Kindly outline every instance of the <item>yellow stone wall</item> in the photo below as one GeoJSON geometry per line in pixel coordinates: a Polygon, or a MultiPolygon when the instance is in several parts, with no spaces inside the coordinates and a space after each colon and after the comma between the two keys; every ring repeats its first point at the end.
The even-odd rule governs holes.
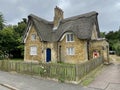
{"type": "Polygon", "coordinates": [[[40,61],[42,58],[42,54],[41,56],[42,50],[42,43],[41,43],[36,31],[35,32],[35,28],[33,27],[31,27],[30,32],[29,30],[28,35],[26,41],[24,49],[25,48],[24,56],[24,60],[35,60],[40,61]],[[30,47],[32,46],[36,46],[37,48],[37,55],[32,56],[31,54],[30,56],[30,47]],[[33,34],[36,34],[37,35],[36,40],[32,41],[31,38],[32,33],[33,34]]]}
{"type": "Polygon", "coordinates": [[[42,62],[46,62],[46,49],[49,48],[51,49],[51,58],[52,62],[57,62],[57,43],[43,42],[41,42],[39,37],[38,36],[36,31],[34,27],[33,26],[30,30],[26,40],[24,54],[24,60],[27,61],[29,60],[30,62],[32,60],[42,62]],[[30,55],[30,47],[32,46],[37,46],[37,55],[32,56],[34,55],[30,55]],[[33,41],[31,40],[31,36],[32,34],[36,34],[36,36],[37,36],[35,41],[33,41]]]}
{"type": "MultiPolygon", "coordinates": [[[[30,30],[26,39],[25,45],[24,58],[25,62],[26,60],[29,61],[33,60],[35,61],[44,62],[45,64],[46,60],[46,49],[49,48],[51,49],[51,62],[56,62],[61,61],[67,63],[80,63],[88,60],[87,42],[86,40],[82,40],[78,39],[74,34],[74,41],[72,42],[67,42],[66,39],[66,35],[64,35],[63,39],[61,41],[57,42],[45,42],[41,41],[37,34],[37,33],[34,27],[33,26],[30,30]],[[30,55],[30,47],[32,46],[36,46],[37,48],[37,55],[30,55]],[[70,47],[74,48],[75,52],[75,54],[73,55],[67,55],[67,48],[68,48],[70,47]],[[31,36],[32,34],[36,34],[36,40],[33,41],[31,40],[31,36]],[[61,46],[61,50],[59,49],[61,46]]],[[[109,45],[105,40],[92,40],[89,45],[89,56],[91,60],[93,57],[93,52],[94,50],[98,50],[100,54],[100,56],[103,56],[104,58],[104,60],[108,60],[109,56],[108,55],[109,49],[108,51],[109,45]]]]}
{"type": "Polygon", "coordinates": [[[42,53],[43,57],[42,60],[45,60],[42,62],[46,62],[46,50],[47,48],[51,49],[51,62],[57,62],[57,43],[49,42],[43,42],[43,48],[42,46],[43,50],[43,55],[42,53]]]}
{"type": "Polygon", "coordinates": [[[58,26],[60,22],[61,19],[62,21],[63,17],[63,13],[62,9],[61,9],[57,7],[54,9],[55,14],[54,19],[54,27],[58,27],[58,26]]]}
{"type": "Polygon", "coordinates": [[[103,56],[105,61],[109,60],[109,45],[107,41],[105,40],[97,40],[95,41],[91,41],[90,46],[90,59],[94,58],[93,57],[93,50],[95,50],[99,51],[101,57],[102,56],[103,56]]]}
{"type": "Polygon", "coordinates": [[[61,57],[61,61],[66,63],[79,63],[87,60],[88,57],[87,52],[87,44],[85,40],[82,40],[78,39],[74,34],[74,42],[66,42],[66,36],[64,37],[62,41],[58,42],[43,42],[43,41],[41,42],[39,37],[38,36],[36,31],[34,27],[32,27],[29,32],[27,37],[25,45],[24,60],[32,60],[42,62],[44,62],[45,64],[46,60],[46,49],[49,48],[51,49],[51,62],[55,62],[60,61],[59,58],[60,60],[60,56],[61,57]],[[37,55],[30,55],[30,47],[33,46],[37,46],[37,55]],[[75,50],[75,55],[67,55],[67,48],[69,47],[73,47],[75,50]],[[37,36],[35,41],[33,41],[31,40],[31,36],[32,34],[36,34],[37,36]],[[61,46],[61,56],[59,54],[59,46],[61,46]]]}
{"type": "Polygon", "coordinates": [[[61,61],[67,63],[78,63],[86,61],[88,59],[87,50],[87,44],[85,40],[81,40],[79,39],[74,35],[74,42],[66,42],[66,36],[64,37],[62,41],[59,42],[59,46],[61,46],[61,56],[59,56],[59,59],[61,57],[61,61]],[[69,47],[73,47],[75,50],[75,55],[67,55],[67,48],[69,47]]]}

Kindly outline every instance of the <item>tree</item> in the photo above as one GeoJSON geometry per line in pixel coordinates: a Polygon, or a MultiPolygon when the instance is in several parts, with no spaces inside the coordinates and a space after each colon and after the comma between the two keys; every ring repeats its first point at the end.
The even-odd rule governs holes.
{"type": "Polygon", "coordinates": [[[116,53],[119,57],[120,55],[120,41],[118,41],[115,45],[114,43],[114,47],[116,51],[116,53]]]}
{"type": "Polygon", "coordinates": [[[24,21],[18,22],[18,25],[14,26],[13,26],[15,31],[21,36],[19,37],[22,37],[27,26],[27,21],[24,17],[23,20],[24,21]]]}
{"type": "Polygon", "coordinates": [[[11,53],[10,53],[14,48],[15,50],[16,42],[16,35],[15,37],[16,34],[12,26],[7,26],[9,27],[6,27],[2,30],[0,32],[0,46],[1,50],[4,55],[5,58],[5,55],[9,55],[9,57],[11,53]]]}
{"type": "Polygon", "coordinates": [[[0,57],[3,56],[5,57],[7,54],[9,57],[12,56],[15,58],[18,58],[23,57],[24,47],[24,45],[22,43],[22,38],[27,25],[27,20],[26,18],[22,18],[24,19],[20,22],[18,22],[18,25],[11,26],[13,25],[6,26],[4,25],[4,21],[5,21],[2,14],[0,14],[0,57]]]}
{"type": "Polygon", "coordinates": [[[111,31],[104,36],[108,39],[110,47],[110,50],[115,50],[117,55],[120,55],[120,28],[119,30],[114,32],[112,31],[111,31]]]}
{"type": "Polygon", "coordinates": [[[17,35],[17,44],[16,49],[13,50],[12,53],[15,58],[23,57],[24,55],[24,46],[22,42],[24,32],[27,26],[27,19],[24,18],[23,21],[19,22],[18,21],[18,25],[14,26],[13,27],[17,35]],[[16,52],[17,52],[17,53],[16,54],[16,52]]]}
{"type": "Polygon", "coordinates": [[[3,29],[5,25],[4,24],[5,21],[2,14],[0,12],[0,30],[2,30],[3,29]]]}
{"type": "Polygon", "coordinates": [[[105,38],[105,32],[100,32],[100,36],[101,38],[105,38]]]}

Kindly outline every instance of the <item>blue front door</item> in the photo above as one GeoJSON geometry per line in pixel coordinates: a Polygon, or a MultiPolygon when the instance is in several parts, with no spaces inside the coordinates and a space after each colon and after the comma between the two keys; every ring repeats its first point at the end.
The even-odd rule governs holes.
{"type": "Polygon", "coordinates": [[[50,62],[51,60],[51,50],[52,49],[48,48],[46,50],[46,62],[50,62]]]}

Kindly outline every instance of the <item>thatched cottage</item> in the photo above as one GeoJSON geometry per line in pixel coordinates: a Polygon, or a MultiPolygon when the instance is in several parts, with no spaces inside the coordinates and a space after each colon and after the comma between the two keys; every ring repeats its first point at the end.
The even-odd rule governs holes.
{"type": "Polygon", "coordinates": [[[39,17],[32,14],[28,16],[28,23],[26,31],[24,35],[24,42],[25,46],[24,53],[24,60],[27,61],[39,61],[44,63],[45,62],[55,62],[74,63],[79,63],[90,60],[90,59],[95,58],[100,56],[104,56],[107,61],[108,57],[108,51],[109,45],[106,41],[105,39],[101,39],[100,37],[100,33],[99,29],[98,20],[97,18],[98,14],[97,12],[91,12],[84,14],[67,18],[64,19],[63,11],[58,7],[57,7],[54,9],[55,13],[54,20],[51,22],[43,19],[39,17]]]}

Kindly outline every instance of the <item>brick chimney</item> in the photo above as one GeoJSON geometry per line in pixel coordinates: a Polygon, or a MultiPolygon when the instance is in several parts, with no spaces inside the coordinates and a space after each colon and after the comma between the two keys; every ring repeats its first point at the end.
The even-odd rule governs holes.
{"type": "Polygon", "coordinates": [[[54,25],[53,30],[56,30],[58,27],[60,22],[63,18],[63,14],[65,12],[63,12],[61,8],[60,10],[60,8],[56,6],[54,9],[54,15],[55,13],[54,20],[54,25]]]}

